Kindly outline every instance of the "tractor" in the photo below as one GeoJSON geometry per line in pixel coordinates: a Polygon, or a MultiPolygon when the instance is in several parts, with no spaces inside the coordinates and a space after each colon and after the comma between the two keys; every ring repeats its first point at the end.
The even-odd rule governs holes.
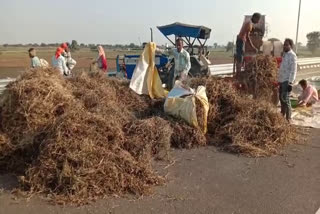
{"type": "MultiPolygon", "coordinates": [[[[205,44],[210,37],[211,29],[203,26],[198,26],[179,23],[177,22],[172,24],[163,26],[157,26],[158,30],[166,37],[173,46],[175,46],[175,42],[177,38],[183,39],[185,46],[184,48],[190,53],[191,68],[189,72],[190,77],[206,76],[210,74],[212,70],[212,66],[208,58],[209,53],[205,44]],[[171,35],[175,38],[170,38],[171,35]]],[[[158,68],[160,77],[162,81],[166,86],[169,90],[173,87],[172,82],[174,71],[174,60],[171,56],[163,55],[156,55],[155,62],[156,60],[156,67],[158,68]]],[[[126,78],[131,79],[136,65],[139,59],[140,55],[126,55],[124,56],[118,56],[116,60],[117,68],[117,73],[123,73],[126,78]]],[[[151,34],[151,38],[153,38],[152,33],[151,34]]]]}

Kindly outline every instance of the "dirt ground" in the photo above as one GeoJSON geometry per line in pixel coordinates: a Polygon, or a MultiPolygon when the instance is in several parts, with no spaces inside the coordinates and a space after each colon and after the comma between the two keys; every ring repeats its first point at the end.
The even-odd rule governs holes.
{"type": "Polygon", "coordinates": [[[290,145],[282,155],[269,158],[257,159],[247,158],[217,151],[215,147],[211,147],[189,150],[172,150],[172,163],[157,162],[156,166],[159,172],[167,175],[168,181],[166,186],[155,188],[154,195],[138,198],[131,196],[124,198],[111,197],[83,207],[61,206],[51,205],[39,198],[31,198],[29,202],[21,198],[16,198],[8,192],[16,185],[14,177],[7,175],[0,175],[0,188],[4,188],[0,195],[0,214],[43,214],[47,213],[58,214],[77,214],[138,213],[142,214],[153,213],[183,213],[252,214],[315,214],[320,206],[320,138],[319,134],[320,130],[312,129],[309,134],[311,138],[306,145],[290,145]]]}

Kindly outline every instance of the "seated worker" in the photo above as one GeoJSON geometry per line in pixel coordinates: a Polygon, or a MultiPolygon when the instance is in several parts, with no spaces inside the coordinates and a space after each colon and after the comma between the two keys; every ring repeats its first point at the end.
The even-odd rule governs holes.
{"type": "Polygon", "coordinates": [[[259,13],[254,13],[252,16],[251,20],[244,22],[239,34],[238,33],[236,44],[236,72],[238,75],[240,71],[241,73],[241,67],[243,62],[244,52],[244,46],[247,40],[248,40],[250,45],[258,52],[258,48],[254,46],[251,40],[250,35],[250,34],[253,30],[253,25],[259,23],[259,22],[261,18],[261,14],[259,13]]]}
{"type": "Polygon", "coordinates": [[[313,86],[309,85],[307,81],[303,79],[299,83],[301,87],[303,90],[302,94],[298,97],[298,101],[299,101],[298,107],[307,106],[313,106],[311,105],[316,103],[319,99],[318,92],[313,86]]]}
{"type": "Polygon", "coordinates": [[[64,50],[60,47],[58,48],[57,49],[55,54],[52,58],[52,66],[57,69],[59,70],[62,75],[68,76],[70,75],[70,71],[66,64],[66,60],[65,59],[62,55],[62,54],[64,50]]]}
{"type": "Polygon", "coordinates": [[[77,63],[71,56],[71,52],[69,47],[69,43],[62,43],[60,47],[65,51],[62,54],[63,58],[64,56],[66,61],[67,67],[68,67],[70,71],[74,68],[77,63]]]}
{"type": "Polygon", "coordinates": [[[33,48],[31,48],[27,51],[29,52],[29,56],[31,59],[31,68],[36,68],[41,67],[41,63],[40,60],[36,55],[36,50],[33,48]]]}

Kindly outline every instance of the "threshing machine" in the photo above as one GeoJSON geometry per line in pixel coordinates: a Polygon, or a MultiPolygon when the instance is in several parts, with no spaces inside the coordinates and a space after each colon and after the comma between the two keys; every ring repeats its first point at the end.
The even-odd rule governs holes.
{"type": "MultiPolygon", "coordinates": [[[[257,55],[258,54],[270,55],[275,57],[279,67],[282,60],[283,45],[281,41],[263,41],[264,35],[265,35],[266,25],[265,21],[267,16],[263,15],[260,20],[258,24],[254,24],[253,32],[251,32],[250,37],[251,40],[253,44],[259,51],[259,53],[256,52],[256,51],[251,45],[249,41],[246,41],[244,48],[244,58],[242,66],[242,70],[244,70],[247,64],[253,60],[257,55]]],[[[246,15],[244,19],[244,23],[250,20],[253,17],[250,15],[246,15]]],[[[236,67],[236,57],[235,55],[234,60],[233,72],[235,75],[236,67]]]]}

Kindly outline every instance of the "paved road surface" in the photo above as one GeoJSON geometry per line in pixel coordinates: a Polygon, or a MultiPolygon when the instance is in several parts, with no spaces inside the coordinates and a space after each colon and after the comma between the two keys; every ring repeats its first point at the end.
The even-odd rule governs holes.
{"type": "MultiPolygon", "coordinates": [[[[238,214],[315,214],[320,207],[320,130],[312,129],[311,134],[312,138],[308,144],[289,146],[286,150],[285,155],[262,159],[255,159],[242,157],[217,151],[212,147],[190,150],[176,150],[172,152],[172,159],[176,160],[175,164],[165,170],[169,178],[169,182],[166,186],[156,188],[154,196],[138,199],[130,197],[126,199],[108,199],[99,201],[89,206],[77,208],[53,206],[41,200],[33,198],[29,203],[22,200],[15,201],[11,199],[12,196],[5,191],[0,196],[0,214],[43,214],[47,213],[60,214],[84,214],[107,213],[127,214],[134,213],[144,214],[155,213],[176,213],[191,214],[195,213],[238,214]]],[[[9,176],[0,176],[0,187],[10,187],[12,180],[9,176]]],[[[157,163],[157,168],[162,169],[166,166],[162,163],[157,163]]]]}

